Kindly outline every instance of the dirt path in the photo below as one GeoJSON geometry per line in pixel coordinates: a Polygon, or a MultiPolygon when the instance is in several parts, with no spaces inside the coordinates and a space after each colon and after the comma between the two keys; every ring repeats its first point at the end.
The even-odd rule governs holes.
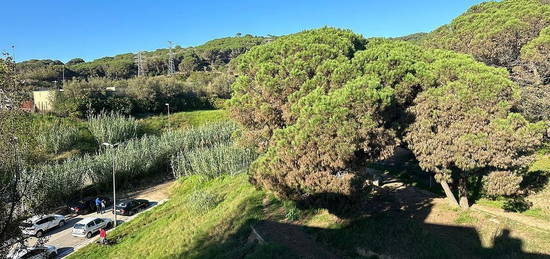
{"type": "Polygon", "coordinates": [[[550,224],[548,221],[542,220],[512,212],[507,212],[502,209],[488,207],[481,205],[475,204],[470,208],[478,211],[505,218],[512,220],[531,227],[550,233],[550,224]]]}

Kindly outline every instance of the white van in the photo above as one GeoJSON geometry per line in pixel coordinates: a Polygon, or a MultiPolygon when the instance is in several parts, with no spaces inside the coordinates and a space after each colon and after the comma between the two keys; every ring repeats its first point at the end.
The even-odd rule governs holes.
{"type": "Polygon", "coordinates": [[[73,236],[90,238],[102,228],[107,229],[113,226],[113,220],[108,218],[102,218],[88,217],[90,218],[85,218],[76,223],[73,227],[72,234],[73,236]]]}

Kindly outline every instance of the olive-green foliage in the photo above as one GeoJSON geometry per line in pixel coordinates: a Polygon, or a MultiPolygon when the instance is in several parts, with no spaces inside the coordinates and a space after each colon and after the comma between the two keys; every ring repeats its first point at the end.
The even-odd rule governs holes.
{"type": "Polygon", "coordinates": [[[441,27],[430,34],[427,39],[423,41],[426,45],[439,48],[449,49],[470,54],[488,64],[512,68],[522,52],[522,48],[532,40],[537,37],[542,29],[550,25],[550,5],[546,4],[539,0],[505,0],[498,2],[486,2],[471,7],[467,12],[456,18],[449,24],[441,27]]]}
{"type": "Polygon", "coordinates": [[[126,87],[127,82],[122,80],[112,80],[107,78],[93,77],[94,78],[68,80],[65,84],[63,92],[58,92],[53,101],[53,112],[61,116],[70,116],[83,118],[90,113],[98,113],[102,111],[116,111],[127,115],[131,113],[133,109],[133,102],[129,97],[118,95],[107,89],[112,88],[119,90],[126,87]]]}
{"type": "Polygon", "coordinates": [[[299,199],[305,196],[329,193],[349,195],[363,188],[363,176],[360,169],[366,162],[388,157],[402,137],[417,156],[423,169],[443,174],[454,167],[464,170],[472,170],[491,166],[504,169],[524,166],[541,140],[544,124],[529,124],[520,114],[510,114],[511,106],[519,97],[516,85],[510,81],[506,70],[489,67],[465,55],[445,51],[424,49],[413,44],[399,41],[372,39],[368,42],[363,38],[348,31],[329,28],[323,28],[282,37],[269,44],[255,48],[238,58],[235,66],[239,76],[233,86],[234,92],[230,107],[231,116],[244,126],[244,142],[256,147],[261,154],[251,167],[252,180],[286,198],[299,199]]]}
{"type": "Polygon", "coordinates": [[[291,124],[294,120],[290,107],[308,92],[318,87],[321,81],[328,91],[333,85],[340,86],[352,76],[350,72],[351,66],[340,68],[338,64],[350,59],[356,51],[364,47],[365,40],[351,31],[325,28],[320,30],[306,31],[302,33],[285,36],[269,44],[254,48],[245,54],[238,57],[236,65],[237,81],[232,85],[234,97],[231,101],[230,113],[247,129],[245,135],[250,141],[261,149],[265,149],[274,130],[291,124]]]}
{"type": "Polygon", "coordinates": [[[167,112],[165,103],[169,103],[172,112],[185,110],[211,108],[210,101],[206,96],[210,95],[214,97],[218,96],[217,91],[209,91],[208,86],[193,83],[177,77],[157,76],[159,77],[142,77],[125,80],[114,80],[103,77],[94,77],[86,79],[76,79],[67,81],[63,92],[59,92],[53,102],[54,112],[59,115],[66,116],[84,117],[90,113],[94,114],[103,111],[115,111],[127,115],[132,114],[155,113],[167,112]]]}
{"type": "Polygon", "coordinates": [[[519,108],[525,116],[532,120],[549,119],[550,105],[541,98],[546,96],[548,86],[538,87],[537,86],[550,84],[550,4],[542,0],[505,0],[497,2],[487,2],[471,7],[467,12],[456,18],[449,24],[441,27],[430,33],[421,43],[427,46],[453,50],[473,55],[477,59],[487,64],[506,67],[511,72],[511,78],[522,86],[535,86],[527,90],[529,94],[524,94],[519,108]]]}
{"type": "Polygon", "coordinates": [[[178,178],[184,176],[188,176],[196,174],[202,175],[213,178],[225,173],[240,173],[244,169],[248,168],[250,164],[257,156],[250,150],[241,148],[234,145],[222,144],[220,145],[204,149],[199,149],[188,152],[181,152],[171,158],[171,164],[174,177],[178,178]]]}
{"type": "MultiPolygon", "coordinates": [[[[525,69],[530,72],[531,80],[527,80],[527,82],[537,85],[545,84],[550,86],[550,25],[541,30],[539,36],[528,43],[521,49],[521,54],[520,59],[524,65],[525,69]]],[[[521,78],[529,78],[525,76],[521,78]]]]}
{"type": "Polygon", "coordinates": [[[531,121],[550,121],[550,83],[549,85],[527,86],[522,88],[521,95],[521,99],[518,105],[519,110],[525,117],[531,121]]]}
{"type": "Polygon", "coordinates": [[[42,149],[49,153],[53,154],[57,154],[62,151],[66,151],[74,144],[77,139],[79,133],[78,128],[71,124],[67,123],[60,119],[56,119],[47,122],[43,121],[38,126],[36,138],[38,143],[42,149]]]}
{"type": "Polygon", "coordinates": [[[136,105],[135,112],[140,113],[157,113],[166,112],[167,108],[166,103],[169,103],[171,112],[195,109],[207,109],[211,107],[206,97],[204,90],[187,83],[183,80],[175,77],[160,76],[158,77],[140,77],[127,80],[127,88],[125,92],[133,101],[136,105]]]}
{"type": "Polygon", "coordinates": [[[214,193],[202,190],[197,190],[190,194],[187,198],[187,206],[192,210],[198,213],[204,213],[214,208],[219,203],[224,200],[220,197],[214,193]]]}
{"type": "Polygon", "coordinates": [[[98,143],[109,143],[114,144],[120,142],[122,142],[137,136],[138,124],[136,120],[132,117],[127,117],[121,114],[112,111],[111,113],[103,112],[96,115],[90,115],[88,118],[88,128],[98,143]]]}
{"type": "Polygon", "coordinates": [[[483,177],[483,190],[485,195],[489,197],[507,196],[511,196],[519,194],[520,190],[520,185],[523,179],[522,176],[509,171],[494,171],[483,177]]]}
{"type": "MultiPolygon", "coordinates": [[[[196,149],[203,149],[230,142],[232,133],[236,128],[233,123],[218,123],[183,131],[168,131],[159,136],[145,136],[139,139],[134,139],[127,141],[115,148],[102,149],[98,154],[70,158],[61,164],[48,164],[35,167],[32,175],[39,177],[32,179],[28,179],[32,196],[47,204],[58,204],[66,201],[75,193],[90,185],[94,185],[100,188],[110,185],[112,178],[113,163],[114,161],[117,181],[122,184],[127,181],[131,181],[151,174],[162,175],[169,173],[170,157],[180,152],[190,152],[196,149]]],[[[27,201],[30,206],[35,205],[31,201],[27,201]]]]}
{"type": "Polygon", "coordinates": [[[410,110],[416,119],[409,127],[406,140],[423,169],[438,173],[446,181],[450,180],[452,170],[476,171],[489,166],[502,169],[525,167],[532,160],[534,151],[541,143],[545,126],[543,123],[529,124],[521,115],[510,113],[512,104],[518,100],[519,96],[516,85],[507,79],[507,72],[503,69],[499,69],[486,66],[462,55],[436,51],[440,59],[433,63],[434,74],[438,76],[437,80],[439,87],[429,89],[419,94],[410,110]]]}

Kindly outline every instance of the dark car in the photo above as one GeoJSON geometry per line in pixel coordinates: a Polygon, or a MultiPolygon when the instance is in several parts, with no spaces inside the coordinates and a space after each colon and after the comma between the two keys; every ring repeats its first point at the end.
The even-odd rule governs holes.
{"type": "Polygon", "coordinates": [[[126,215],[128,216],[133,214],[148,207],[149,203],[149,201],[142,199],[130,199],[132,200],[127,200],[120,203],[116,205],[116,213],[122,215],[126,215]]]}
{"type": "Polygon", "coordinates": [[[99,198],[101,200],[105,200],[106,206],[107,207],[111,205],[112,205],[112,201],[109,197],[100,196],[98,197],[91,197],[74,200],[68,203],[69,210],[73,213],[82,215],[83,214],[89,214],[89,213],[97,211],[96,205],[95,202],[96,198],[99,198]]]}

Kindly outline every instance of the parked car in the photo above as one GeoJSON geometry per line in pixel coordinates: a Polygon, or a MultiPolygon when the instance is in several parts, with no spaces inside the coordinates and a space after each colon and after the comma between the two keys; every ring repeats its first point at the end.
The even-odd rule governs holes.
{"type": "Polygon", "coordinates": [[[54,258],[56,257],[58,252],[56,247],[54,246],[36,246],[38,247],[33,247],[21,248],[14,251],[7,255],[7,258],[13,259],[34,258],[54,258]]]}
{"type": "Polygon", "coordinates": [[[73,236],[91,238],[94,234],[98,233],[101,228],[107,229],[113,227],[113,220],[108,218],[103,218],[90,217],[82,219],[73,226],[72,234],[73,236]]]}
{"type": "Polygon", "coordinates": [[[148,207],[149,203],[149,201],[144,199],[130,199],[132,200],[123,201],[116,205],[116,213],[122,215],[128,215],[126,216],[132,215],[148,207]]]}
{"type": "Polygon", "coordinates": [[[56,227],[62,227],[65,223],[65,218],[63,215],[51,214],[47,215],[35,216],[24,221],[21,223],[20,227],[23,233],[24,234],[38,237],[42,237],[44,233],[56,227]]]}
{"type": "Polygon", "coordinates": [[[100,196],[98,197],[89,197],[76,200],[74,200],[68,203],[69,210],[73,213],[81,215],[86,214],[97,211],[96,205],[95,202],[96,198],[99,198],[106,201],[106,206],[108,206],[112,205],[112,200],[109,198],[104,196],[100,196]]]}

